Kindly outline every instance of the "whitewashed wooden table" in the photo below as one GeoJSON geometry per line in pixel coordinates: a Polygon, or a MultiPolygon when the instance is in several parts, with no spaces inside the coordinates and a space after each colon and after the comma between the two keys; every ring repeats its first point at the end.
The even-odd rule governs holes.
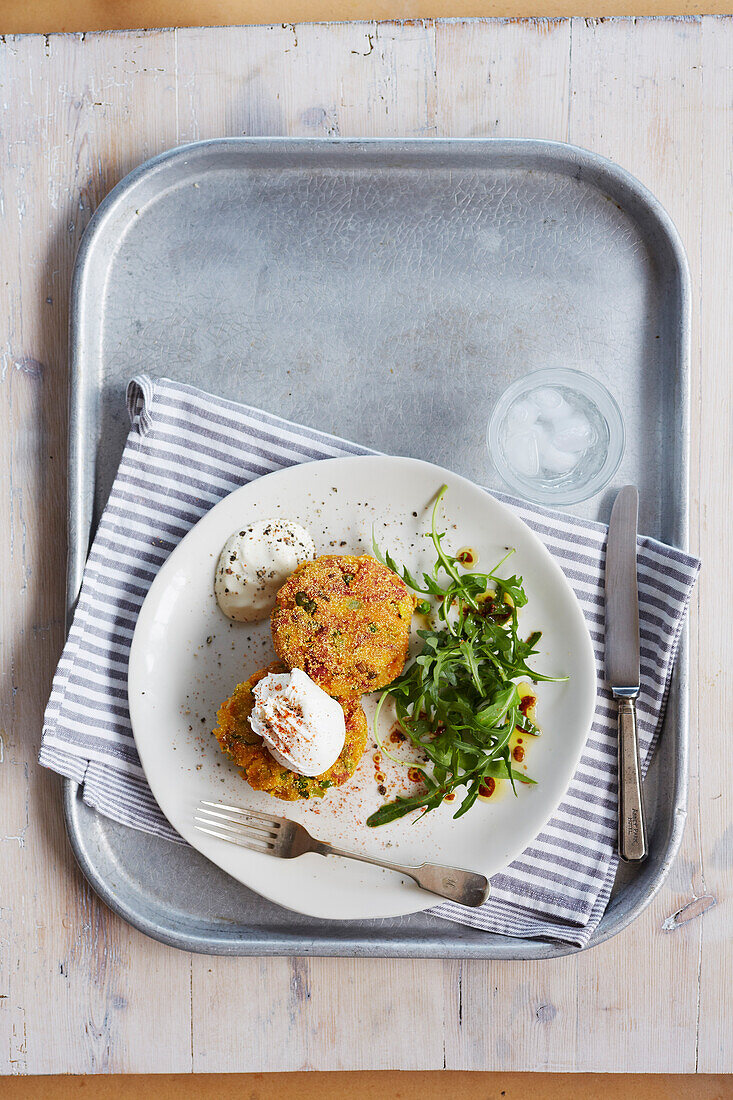
{"type": "Polygon", "coordinates": [[[315,25],[30,37],[0,40],[0,345],[2,420],[2,707],[0,753],[0,1073],[48,1073],[393,1068],[430,1068],[717,1072],[733,1070],[733,1033],[726,1010],[733,984],[731,934],[733,739],[730,734],[733,586],[727,544],[732,493],[731,463],[733,203],[733,19],[521,21],[315,25]],[[112,186],[139,162],[177,143],[215,136],[238,135],[521,136],[568,140],[605,154],[636,174],[664,202],[685,239],[695,288],[692,366],[692,546],[705,560],[692,617],[692,767],[689,816],[683,847],[663,891],[631,929],[591,952],[541,963],[207,958],[177,952],[137,934],[98,902],[76,869],[65,838],[57,779],[35,765],[42,712],[63,638],[68,292],[74,254],[93,209],[112,186]],[[703,888],[716,895],[719,905],[673,934],[661,932],[662,919],[703,888]]]}

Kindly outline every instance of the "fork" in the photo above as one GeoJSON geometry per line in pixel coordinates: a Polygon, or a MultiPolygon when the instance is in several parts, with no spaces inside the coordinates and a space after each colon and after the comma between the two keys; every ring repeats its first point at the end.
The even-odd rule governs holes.
{"type": "Polygon", "coordinates": [[[243,808],[201,800],[195,816],[197,830],[253,851],[288,859],[312,852],[326,856],[331,855],[352,859],[384,868],[410,878],[422,889],[467,906],[478,907],[486,901],[490,892],[490,883],[484,875],[461,869],[432,864],[422,864],[418,866],[402,866],[364,854],[347,851],[312,837],[303,825],[290,820],[243,808]]]}

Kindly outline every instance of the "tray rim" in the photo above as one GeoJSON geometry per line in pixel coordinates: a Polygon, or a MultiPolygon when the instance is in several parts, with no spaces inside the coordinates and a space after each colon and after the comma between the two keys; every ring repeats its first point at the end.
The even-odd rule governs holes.
{"type": "MultiPolygon", "coordinates": [[[[70,624],[82,580],[92,529],[93,488],[83,491],[85,419],[80,399],[85,357],[82,338],[85,299],[95,247],[109,221],[134,188],[178,158],[202,158],[220,150],[322,153],[346,149],[355,156],[378,151],[381,156],[426,157],[460,152],[470,157],[513,160],[518,168],[529,156],[546,170],[586,179],[589,183],[613,197],[626,198],[623,209],[636,221],[642,211],[668,249],[674,266],[679,310],[675,327],[675,364],[680,396],[680,470],[673,541],[683,550],[687,549],[689,501],[689,385],[691,289],[687,259],[679,233],[660,201],[632,174],[601,155],[565,142],[526,138],[334,138],[240,137],[212,139],[179,145],[145,161],[123,178],[103,199],[86,228],[75,259],[70,300],[68,419],[69,427],[68,488],[67,629],[70,624]]],[[[97,868],[85,844],[79,818],[80,784],[64,777],[62,795],[66,831],[76,860],[93,889],[112,910],[142,932],[170,946],[199,953],[233,955],[335,956],[530,959],[556,957],[591,948],[618,934],[642,913],[662,886],[681,843],[687,810],[689,739],[687,626],[683,627],[669,698],[675,702],[676,765],[673,795],[674,817],[668,842],[658,865],[648,864],[640,876],[639,898],[627,911],[607,910],[586,947],[486,934],[486,945],[449,943],[449,936],[433,949],[422,950],[412,937],[386,941],[364,935],[347,940],[322,935],[318,937],[258,935],[244,941],[228,937],[223,929],[208,938],[150,922],[119,898],[97,868]]]]}

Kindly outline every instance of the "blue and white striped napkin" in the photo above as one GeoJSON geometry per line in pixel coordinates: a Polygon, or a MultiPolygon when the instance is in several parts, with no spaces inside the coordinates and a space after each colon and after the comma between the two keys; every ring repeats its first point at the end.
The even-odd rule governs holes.
{"type": "MultiPolygon", "coordinates": [[[[317,459],[373,453],[365,448],[173,381],[139,376],[127,388],[132,425],[121,463],[89,556],[74,621],[56,673],[44,723],[40,763],[81,783],[85,802],[116,821],[174,840],[182,841],[162,815],[145,780],[135,748],[127,706],[127,662],[137,614],[156,573],[176,545],[201,516],[232,490],[276,469],[317,459]]],[[[602,688],[588,744],[564,801],[549,824],[522,855],[493,879],[491,899],[477,911],[446,902],[432,911],[443,918],[507,935],[555,940],[583,947],[588,941],[606,908],[616,869],[616,713],[609,692],[602,688]]],[[[641,634],[641,688],[637,715],[644,768],[659,733],[681,627],[700,562],[650,538],[639,538],[638,557],[641,634]]],[[[604,651],[603,591],[606,527],[501,496],[541,538],[561,565],[581,604],[593,639],[602,684],[604,651]]]]}

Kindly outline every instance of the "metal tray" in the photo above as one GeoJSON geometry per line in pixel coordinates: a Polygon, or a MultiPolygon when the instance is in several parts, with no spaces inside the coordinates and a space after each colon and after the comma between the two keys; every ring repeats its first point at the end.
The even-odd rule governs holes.
{"type": "MultiPolygon", "coordinates": [[[[622,464],[608,493],[572,510],[605,521],[615,488],[634,481],[641,492],[640,530],[684,548],[687,538],[689,278],[679,235],[659,203],[629,174],[597,155],[560,143],[526,140],[322,140],[244,138],[196,143],[158,156],[126,177],[101,204],[84,237],[76,262],[71,305],[70,498],[69,608],[76,600],[90,540],[111,484],[128,428],[123,392],[128,377],[141,369],[171,376],[391,453],[413,455],[447,466],[483,484],[499,487],[486,451],[485,431],[491,407],[503,388],[520,374],[545,365],[578,365],[603,379],[623,406],[628,443],[622,464]]],[[[69,837],[83,872],[108,905],[143,932],[183,949],[223,954],[537,958],[567,954],[574,948],[492,935],[422,914],[395,920],[344,922],[310,920],[269,903],[232,880],[197,853],[118,825],[84,806],[75,782],[65,781],[64,802],[69,837]]],[[[642,911],[660,887],[679,845],[686,811],[687,761],[686,649],[683,640],[659,746],[646,783],[651,856],[641,867],[624,869],[590,947],[620,931],[642,911]]]]}

